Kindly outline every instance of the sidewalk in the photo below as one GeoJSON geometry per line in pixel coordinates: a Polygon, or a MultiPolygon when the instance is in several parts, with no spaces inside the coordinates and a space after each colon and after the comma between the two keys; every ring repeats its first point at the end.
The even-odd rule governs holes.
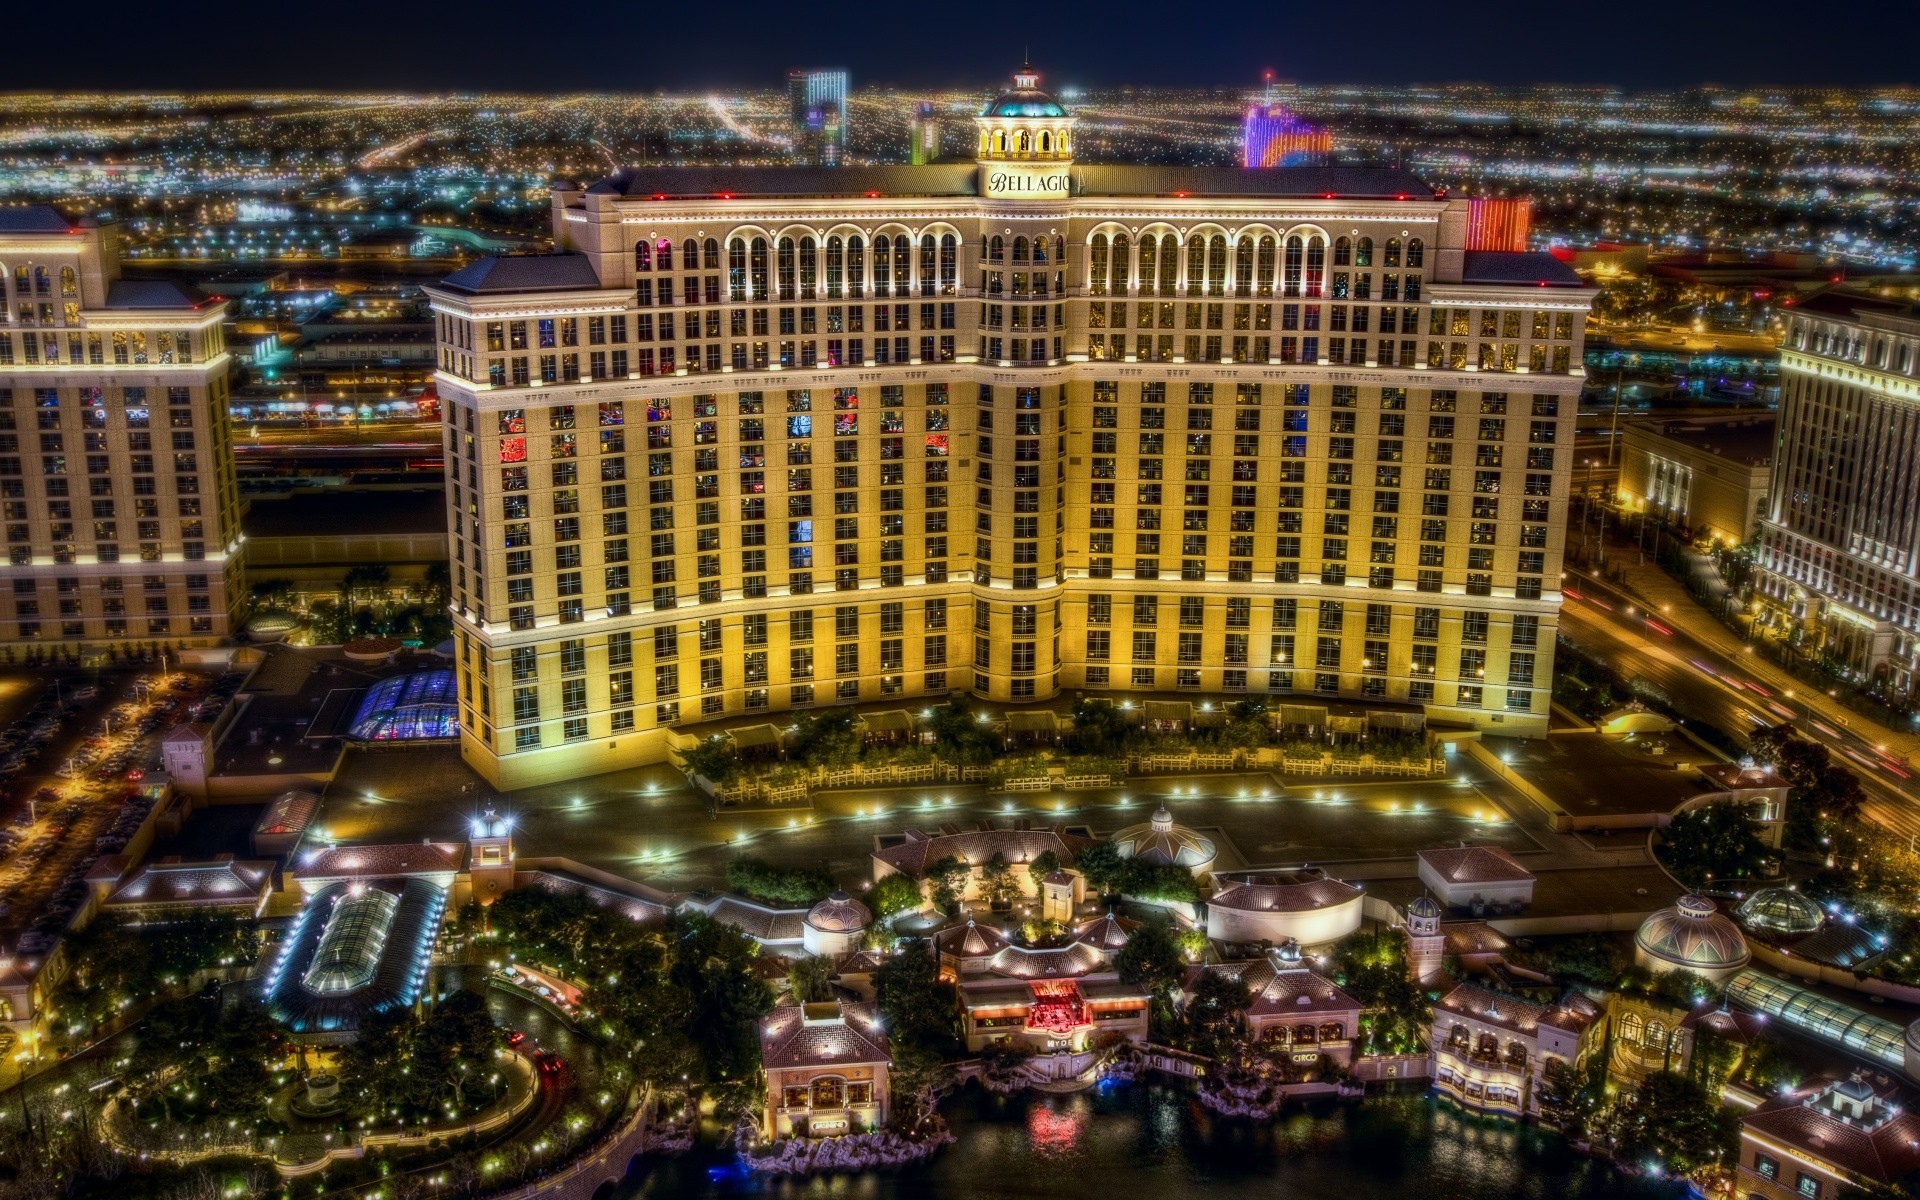
{"type": "MultiPolygon", "coordinates": [[[[1697,603],[1682,584],[1651,560],[1640,564],[1630,548],[1610,555],[1608,566],[1624,577],[1620,590],[1635,598],[1642,606],[1704,646],[1743,663],[1746,673],[1779,693],[1794,692],[1788,706],[1851,732],[1871,743],[1885,744],[1889,751],[1913,759],[1920,755],[1920,735],[1891,728],[1836,701],[1812,684],[1794,677],[1763,655],[1749,651],[1747,642],[1697,603]]],[[[1569,572],[1589,581],[1595,578],[1582,572],[1569,572]]]]}

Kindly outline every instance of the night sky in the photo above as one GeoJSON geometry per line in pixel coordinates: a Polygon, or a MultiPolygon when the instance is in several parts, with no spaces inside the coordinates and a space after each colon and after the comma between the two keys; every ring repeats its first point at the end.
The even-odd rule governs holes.
{"type": "Polygon", "coordinates": [[[1050,85],[1244,86],[1257,82],[1264,68],[1304,82],[1569,82],[1659,88],[1706,82],[1731,85],[1920,84],[1920,4],[1905,0],[1825,7],[1809,0],[1468,0],[1321,0],[1312,4],[1246,2],[1043,4],[905,2],[821,4],[751,0],[630,0],[626,3],[379,0],[140,3],[110,0],[79,6],[22,0],[5,17],[6,40],[14,46],[0,90],[231,89],[625,91],[750,88],[776,84],[790,65],[845,67],[856,85],[987,86],[1017,65],[1025,45],[1050,85]]]}

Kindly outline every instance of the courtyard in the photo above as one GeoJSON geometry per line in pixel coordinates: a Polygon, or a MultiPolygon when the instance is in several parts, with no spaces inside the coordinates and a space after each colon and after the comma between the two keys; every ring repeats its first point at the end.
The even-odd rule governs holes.
{"type": "Polygon", "coordinates": [[[1144,821],[1164,802],[1181,822],[1212,836],[1222,852],[1216,869],[1409,858],[1418,849],[1467,841],[1498,845],[1523,856],[1542,847],[1514,817],[1528,815],[1520,800],[1464,756],[1454,756],[1445,778],[1380,781],[1278,779],[1264,772],[1135,778],[1127,787],[1068,792],[995,793],[980,785],[915,785],[818,793],[808,809],[711,814],[706,800],[669,767],[655,767],[497,795],[478,783],[452,750],[410,749],[351,754],[327,793],[315,827],[325,837],[344,843],[456,840],[486,803],[512,815],[519,857],[562,857],[672,891],[721,886],[727,861],[746,853],[779,865],[822,867],[844,882],[866,880],[874,837],[911,828],[972,827],[981,820],[1086,826],[1101,836],[1144,821]]]}

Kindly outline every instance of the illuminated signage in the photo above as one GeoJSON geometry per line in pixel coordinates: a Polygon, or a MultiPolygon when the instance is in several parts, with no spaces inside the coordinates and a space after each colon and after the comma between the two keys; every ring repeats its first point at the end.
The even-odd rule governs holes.
{"type": "Polygon", "coordinates": [[[1063,199],[1071,195],[1071,172],[1065,168],[1038,170],[1019,168],[994,167],[985,168],[985,196],[990,199],[1063,199]]]}

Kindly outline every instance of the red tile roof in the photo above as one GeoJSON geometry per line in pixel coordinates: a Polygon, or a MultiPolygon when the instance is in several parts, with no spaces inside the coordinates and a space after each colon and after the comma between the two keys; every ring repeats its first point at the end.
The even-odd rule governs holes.
{"type": "Polygon", "coordinates": [[[1456,884],[1526,882],[1535,879],[1534,874],[1523,867],[1503,848],[1487,846],[1462,846],[1419,851],[1418,858],[1442,878],[1456,884]]]}
{"type": "Polygon", "coordinates": [[[842,1001],[836,1004],[779,1007],[762,1019],[760,1031],[763,1067],[773,1069],[827,1065],[890,1064],[890,1049],[877,1003],[842,1001]],[[831,1016],[817,1015],[829,1009],[835,1009],[831,1016]]]}

